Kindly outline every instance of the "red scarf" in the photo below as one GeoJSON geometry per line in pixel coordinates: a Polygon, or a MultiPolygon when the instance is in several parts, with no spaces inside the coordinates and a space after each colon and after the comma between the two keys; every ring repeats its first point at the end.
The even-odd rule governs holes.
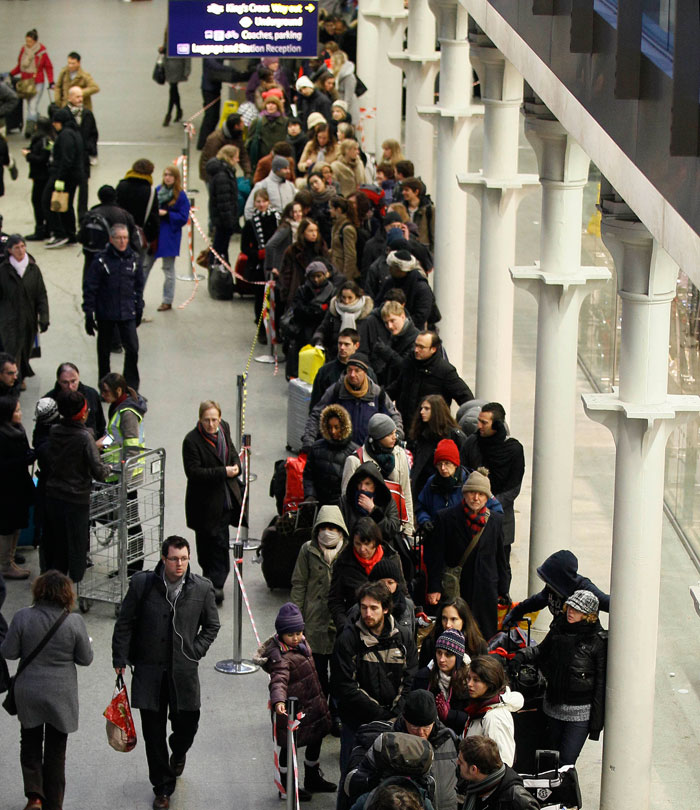
{"type": "Polygon", "coordinates": [[[483,717],[491,708],[501,703],[501,695],[499,694],[487,699],[471,701],[464,709],[469,718],[465,727],[465,731],[473,720],[483,717]]]}
{"type": "Polygon", "coordinates": [[[359,556],[353,546],[353,554],[358,562],[364,570],[368,577],[372,569],[383,557],[383,547],[379,544],[372,557],[368,559],[363,558],[359,556]]]}
{"type": "Polygon", "coordinates": [[[472,536],[483,529],[487,520],[486,515],[487,509],[486,505],[477,513],[472,513],[464,501],[463,503],[463,508],[465,515],[466,522],[472,536]]]}

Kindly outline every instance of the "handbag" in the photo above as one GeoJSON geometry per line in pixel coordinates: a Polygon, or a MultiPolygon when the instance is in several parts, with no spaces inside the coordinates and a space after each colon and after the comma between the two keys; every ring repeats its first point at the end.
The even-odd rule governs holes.
{"type": "Polygon", "coordinates": [[[51,212],[64,213],[68,210],[69,197],[69,193],[64,191],[58,191],[54,190],[51,195],[50,206],[51,212]]]}
{"type": "Polygon", "coordinates": [[[7,713],[13,716],[17,716],[17,708],[14,693],[15,682],[20,674],[37,656],[46,645],[69,615],[68,611],[64,611],[53,624],[39,643],[26,658],[22,659],[17,669],[16,673],[10,680],[7,694],[2,704],[7,713]]]}
{"type": "Polygon", "coordinates": [[[37,92],[35,79],[32,77],[19,79],[16,84],[15,89],[17,96],[22,99],[30,99],[36,96],[37,92]]]}
{"type": "Polygon", "coordinates": [[[473,537],[457,565],[445,568],[442,577],[442,599],[451,599],[460,596],[460,582],[463,567],[476,546],[487,523],[490,516],[490,511],[486,509],[486,521],[483,526],[473,537]]]}
{"type": "Polygon", "coordinates": [[[129,752],[136,746],[137,740],[136,732],[125,683],[122,675],[118,674],[112,699],[103,713],[106,719],[106,732],[109,745],[115,750],[121,752],[129,752]]]}
{"type": "Polygon", "coordinates": [[[160,85],[164,85],[166,80],[165,77],[164,58],[163,54],[160,54],[157,59],[154,67],[152,77],[155,82],[160,85]]]}

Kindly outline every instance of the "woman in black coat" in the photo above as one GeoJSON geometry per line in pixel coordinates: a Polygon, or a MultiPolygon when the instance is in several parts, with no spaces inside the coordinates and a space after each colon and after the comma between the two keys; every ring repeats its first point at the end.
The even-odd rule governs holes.
{"type": "Polygon", "coordinates": [[[499,596],[509,602],[510,571],[505,556],[502,534],[502,515],[485,507],[491,495],[489,479],[480,469],[470,475],[463,487],[463,500],[461,504],[438,512],[431,543],[425,547],[425,559],[427,570],[427,604],[438,604],[447,584],[446,569],[463,565],[454,575],[459,577],[459,594],[468,604],[483,636],[488,640],[497,632],[497,607],[499,596]],[[465,554],[479,531],[479,537],[465,562],[465,554]]]}
{"type": "Polygon", "coordinates": [[[575,764],[587,737],[598,741],[603,726],[607,651],[607,633],[601,626],[598,618],[599,600],[591,591],[577,590],[567,599],[563,613],[556,618],[548,634],[538,646],[520,650],[513,661],[516,669],[526,661],[535,661],[547,680],[543,710],[547,717],[548,747],[559,751],[561,764],[575,764]]]}
{"type": "MultiPolygon", "coordinates": [[[[238,209],[238,189],[236,177],[236,170],[238,166],[239,149],[233,145],[225,145],[219,151],[216,156],[207,162],[206,171],[208,180],[209,202],[209,217],[211,225],[214,229],[213,250],[229,264],[229,258],[228,249],[230,240],[239,223],[240,213],[238,209]]],[[[212,261],[218,262],[215,256],[212,261]]]]}
{"type": "Polygon", "coordinates": [[[443,439],[449,439],[455,442],[460,453],[460,459],[464,465],[464,455],[467,438],[452,416],[449,408],[443,397],[438,394],[432,394],[423,398],[415,415],[410,429],[408,446],[413,454],[413,466],[411,470],[412,493],[415,501],[422,491],[430,476],[437,473],[433,460],[438,443],[443,439]]]}
{"type": "Polygon", "coordinates": [[[210,579],[214,586],[217,605],[223,603],[223,588],[230,569],[229,548],[229,525],[237,525],[240,517],[241,503],[241,493],[238,477],[241,471],[240,458],[232,442],[229,425],[221,419],[221,408],[217,402],[208,399],[200,404],[198,425],[185,436],[182,449],[183,461],[187,482],[185,501],[186,521],[189,528],[195,531],[197,557],[204,576],[210,579]]]}
{"type": "Polygon", "coordinates": [[[49,328],[49,307],[47,294],[41,271],[32,257],[27,253],[25,241],[21,235],[13,234],[7,241],[8,258],[0,264],[0,340],[5,351],[14,357],[22,380],[34,374],[29,364],[31,353],[38,330],[43,333],[49,328]]]}
{"type": "Polygon", "coordinates": [[[320,505],[337,505],[341,495],[342,474],[346,458],[354,453],[358,446],[352,439],[352,424],[348,412],[341,405],[332,404],[322,410],[319,420],[319,427],[322,438],[318,439],[309,450],[303,476],[304,498],[316,498],[320,505]]]}
{"type": "MultiPolygon", "coordinates": [[[[356,592],[361,585],[369,581],[372,569],[382,560],[393,561],[401,571],[401,562],[398,554],[382,540],[382,532],[372,518],[364,517],[359,520],[350,534],[350,542],[338,556],[334,564],[328,600],[328,606],[334,623],[339,633],[350,620],[349,614],[357,601],[356,592]]],[[[402,575],[398,587],[403,593],[407,589],[402,575]]]]}
{"type": "Polygon", "coordinates": [[[31,571],[18,567],[15,561],[15,552],[21,530],[29,525],[29,511],[34,499],[34,487],[27,467],[34,461],[35,456],[29,445],[26,434],[21,422],[22,414],[19,399],[3,395],[0,399],[0,573],[7,579],[27,579],[31,571]]]}
{"type": "MultiPolygon", "coordinates": [[[[254,195],[255,212],[251,218],[245,222],[241,236],[241,253],[247,258],[245,270],[245,276],[250,282],[261,282],[266,281],[264,270],[266,255],[266,246],[277,230],[280,219],[280,213],[270,208],[269,194],[265,188],[259,188],[254,195]]],[[[264,300],[265,286],[259,283],[255,286],[254,315],[257,324],[261,314],[264,300]]],[[[258,335],[258,341],[266,344],[266,337],[264,327],[258,335]]]]}
{"type": "Polygon", "coordinates": [[[384,541],[390,546],[395,547],[397,542],[403,542],[398,537],[401,527],[397,506],[376,464],[370,461],[360,465],[349,480],[339,505],[348,530],[349,536],[353,535],[355,526],[361,518],[368,516],[380,527],[384,541]]]}

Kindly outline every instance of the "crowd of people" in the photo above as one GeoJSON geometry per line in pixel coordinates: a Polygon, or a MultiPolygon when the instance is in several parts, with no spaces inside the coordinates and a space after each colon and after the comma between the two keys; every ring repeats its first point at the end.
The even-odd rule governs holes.
{"type": "MultiPolygon", "coordinates": [[[[546,679],[542,707],[547,726],[537,744],[559,750],[562,764],[574,764],[587,737],[597,739],[603,726],[606,638],[597,616],[610,605],[608,596],[579,573],[573,552],[561,550],[538,569],[546,588],[516,607],[510,602],[510,549],[516,538],[515,506],[525,471],[523,447],[510,433],[502,404],[476,400],[443,349],[432,282],[436,208],[397,139],[386,140],[376,161],[362,150],[353,17],[343,8],[322,18],[317,58],[294,64],[271,56],[256,62],[203,59],[199,176],[208,184],[209,290],[214,298],[253,290],[253,314],[260,341],[265,282],[274,282],[275,318],[270,334],[283,348],[287,380],[298,378],[300,349],[309,344],[323,349],[326,361],[315,374],[301,448],[304,504],[314,506],[315,519],[291,574],[290,600],[278,611],[274,633],[261,644],[255,660],[269,676],[270,705],[279,751],[280,798],[290,762],[287,747],[288,697],[295,696],[302,712],[295,743],[305,751],[300,800],[337,791],[337,810],[430,807],[440,810],[534,810],[539,806],[515,770],[523,744],[515,719],[525,702],[515,683],[522,667],[537,665],[546,679]],[[522,649],[507,667],[487,644],[499,629],[498,608],[506,606],[506,629],[532,610],[550,607],[553,625],[541,645],[522,649]],[[319,764],[323,739],[331,734],[340,738],[339,778],[328,781],[319,764]],[[245,100],[219,124],[222,85],[245,82],[245,100]],[[229,248],[240,237],[237,261],[229,248]]],[[[30,30],[18,57],[14,89],[0,83],[0,118],[22,102],[35,224],[32,235],[3,235],[0,274],[0,608],[8,581],[30,578],[17,544],[32,507],[42,574],[32,584],[33,605],[0,622],[1,654],[21,662],[14,695],[21,727],[21,763],[28,809],[62,807],[67,734],[77,730],[77,665],[90,665],[93,655],[84,622],[73,610],[76,588],[91,563],[89,505],[93,481],[116,481],[122,462],[144,450],[147,403],[140,392],[138,327],[144,319],[144,286],[158,258],[165,274],[159,313],[173,310],[175,264],[192,210],[179,167],[167,164],[157,185],[152,160],[140,157],[117,183],[99,187],[97,205],[88,208],[88,180],[97,156],[98,130],[89,98],[100,89],[73,50],[54,84],[52,64],[36,30],[30,30]],[[50,250],[79,242],[83,251],[83,311],[87,335],[96,336],[99,391],[83,383],[76,363],[60,363],[54,388],[37,402],[31,443],[23,427],[20,401],[38,332],[49,329],[49,302],[42,275],[26,244],[42,239],[50,250]],[[111,354],[118,349],[124,353],[123,373],[111,372],[111,354]],[[40,105],[47,89],[55,94],[45,118],[40,105]]],[[[186,525],[195,533],[196,575],[189,541],[175,534],[165,539],[155,571],[144,570],[143,548],[129,538],[129,585],[112,636],[112,665],[119,676],[132,666],[132,705],[139,710],[155,810],[167,808],[197,732],[201,705],[197,665],[217,636],[230,560],[229,527],[248,522],[240,486],[241,460],[218,402],[202,401],[196,425],[183,440],[186,525]]],[[[189,77],[189,60],[168,59],[160,46],[169,96],[163,127],[184,117],[177,85],[189,77]]]]}

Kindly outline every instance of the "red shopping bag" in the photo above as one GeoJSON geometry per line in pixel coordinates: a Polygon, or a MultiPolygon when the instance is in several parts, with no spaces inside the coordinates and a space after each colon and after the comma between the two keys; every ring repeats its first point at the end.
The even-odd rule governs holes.
{"type": "Polygon", "coordinates": [[[114,749],[120,752],[129,752],[136,746],[137,740],[136,732],[125,683],[120,673],[117,677],[112,700],[103,713],[106,718],[106,731],[109,745],[114,749]]]}

